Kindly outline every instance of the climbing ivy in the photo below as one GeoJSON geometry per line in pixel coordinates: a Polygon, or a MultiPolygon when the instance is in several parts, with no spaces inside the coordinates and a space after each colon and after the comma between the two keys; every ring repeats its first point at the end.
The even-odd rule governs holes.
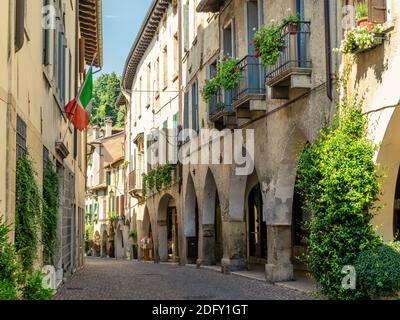
{"type": "Polygon", "coordinates": [[[33,168],[32,161],[27,153],[18,160],[16,170],[16,196],[15,229],[15,243],[16,249],[20,257],[24,271],[31,271],[33,267],[33,263],[37,255],[37,248],[40,240],[38,235],[41,223],[42,213],[42,196],[36,181],[36,174],[33,168]]]}
{"type": "Polygon", "coordinates": [[[43,198],[44,202],[43,205],[42,228],[42,243],[44,247],[43,250],[44,257],[43,257],[45,264],[54,264],[54,256],[57,239],[57,220],[59,205],[59,182],[57,173],[52,163],[48,162],[43,175],[43,198]]]}
{"type": "Polygon", "coordinates": [[[168,164],[155,169],[150,171],[147,175],[143,176],[143,180],[142,187],[143,197],[146,197],[150,193],[155,192],[159,192],[166,188],[169,188],[172,184],[172,177],[171,173],[176,168],[172,165],[168,164]]]}

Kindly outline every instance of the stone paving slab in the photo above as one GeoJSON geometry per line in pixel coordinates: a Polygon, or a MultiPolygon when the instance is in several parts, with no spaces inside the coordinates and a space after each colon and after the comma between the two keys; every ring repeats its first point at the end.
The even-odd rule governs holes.
{"type": "Polygon", "coordinates": [[[190,268],[174,265],[147,263],[143,263],[135,261],[119,261],[111,259],[88,258],[84,269],[77,272],[62,288],[55,297],[56,300],[307,300],[312,299],[309,295],[272,285],[265,282],[227,275],[200,268],[190,268]]]}

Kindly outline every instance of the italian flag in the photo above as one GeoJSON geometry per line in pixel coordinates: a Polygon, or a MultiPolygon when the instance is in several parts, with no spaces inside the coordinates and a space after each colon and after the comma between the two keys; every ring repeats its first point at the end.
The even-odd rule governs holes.
{"type": "Polygon", "coordinates": [[[77,98],[70,101],[65,108],[65,112],[69,121],[72,123],[77,130],[82,131],[86,129],[90,122],[90,118],[92,109],[93,93],[93,77],[92,66],[89,70],[84,83],[77,98]]]}

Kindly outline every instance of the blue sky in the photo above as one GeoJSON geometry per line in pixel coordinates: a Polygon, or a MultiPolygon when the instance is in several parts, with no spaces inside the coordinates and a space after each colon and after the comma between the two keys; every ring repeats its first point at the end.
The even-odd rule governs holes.
{"type": "Polygon", "coordinates": [[[145,16],[150,6],[151,0],[103,0],[103,32],[104,42],[103,46],[104,56],[104,64],[102,73],[107,73],[116,72],[119,77],[122,74],[127,56],[139,30],[145,16]]]}

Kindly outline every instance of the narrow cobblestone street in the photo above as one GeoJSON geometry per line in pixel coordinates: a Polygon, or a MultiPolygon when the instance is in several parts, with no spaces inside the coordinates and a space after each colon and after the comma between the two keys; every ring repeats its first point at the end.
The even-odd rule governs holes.
{"type": "Polygon", "coordinates": [[[74,275],[64,286],[56,296],[56,300],[167,300],[297,300],[312,299],[306,295],[258,281],[231,275],[226,275],[213,271],[171,265],[102,259],[88,258],[85,267],[74,275]]]}

